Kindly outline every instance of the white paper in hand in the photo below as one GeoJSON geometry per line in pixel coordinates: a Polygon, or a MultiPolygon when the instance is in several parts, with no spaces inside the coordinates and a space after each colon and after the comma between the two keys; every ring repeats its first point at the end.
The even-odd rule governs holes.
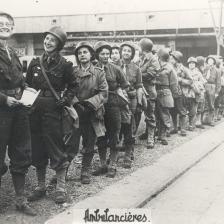
{"type": "Polygon", "coordinates": [[[38,90],[38,91],[32,88],[26,88],[23,92],[23,94],[19,102],[25,106],[31,107],[35,101],[38,96],[40,92],[40,90],[38,90]]]}

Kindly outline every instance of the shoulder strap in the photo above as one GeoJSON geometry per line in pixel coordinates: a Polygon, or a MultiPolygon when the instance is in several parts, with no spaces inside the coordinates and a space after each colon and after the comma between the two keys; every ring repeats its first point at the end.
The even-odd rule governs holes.
{"type": "Polygon", "coordinates": [[[52,93],[56,99],[57,100],[61,99],[60,98],[51,84],[49,79],[45,71],[45,69],[43,65],[43,54],[40,58],[40,65],[42,72],[43,75],[45,79],[46,80],[49,87],[52,93]]]}

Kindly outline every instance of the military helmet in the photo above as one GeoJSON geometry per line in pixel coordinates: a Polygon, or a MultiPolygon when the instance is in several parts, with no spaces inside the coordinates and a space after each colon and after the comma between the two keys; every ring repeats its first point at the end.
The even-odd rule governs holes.
{"type": "Polygon", "coordinates": [[[130,47],[132,52],[131,60],[134,58],[135,54],[135,50],[134,43],[131,42],[131,41],[127,41],[123,43],[122,44],[120,48],[121,48],[121,52],[124,46],[126,46],[130,47]]]}
{"type": "Polygon", "coordinates": [[[91,44],[89,43],[91,42],[86,41],[82,41],[80,42],[76,45],[74,53],[77,58],[78,56],[78,50],[83,47],[87,47],[85,48],[89,49],[90,52],[92,56],[91,61],[94,57],[94,53],[95,53],[93,48],[91,44]]]}
{"type": "Polygon", "coordinates": [[[116,49],[120,50],[120,46],[119,45],[115,43],[116,44],[111,45],[111,49],[116,49]]]}
{"type": "Polygon", "coordinates": [[[172,56],[173,56],[173,57],[176,61],[181,62],[183,58],[183,54],[179,51],[173,51],[169,54],[172,56]]]}
{"type": "Polygon", "coordinates": [[[8,19],[12,21],[12,22],[14,26],[14,18],[9,14],[5,12],[1,11],[0,12],[0,16],[4,16],[8,18],[8,19]]]}
{"type": "Polygon", "coordinates": [[[170,56],[170,49],[166,48],[162,48],[158,50],[157,54],[158,58],[162,60],[163,61],[168,61],[170,56]]]}
{"type": "Polygon", "coordinates": [[[217,59],[215,55],[209,55],[206,59],[206,63],[208,63],[208,59],[211,59],[209,58],[213,59],[214,63],[214,66],[217,62],[217,59]]]}
{"type": "Polygon", "coordinates": [[[111,54],[111,49],[112,51],[110,44],[108,42],[104,41],[98,41],[95,45],[94,47],[95,53],[96,58],[99,59],[99,57],[98,57],[101,50],[104,48],[108,49],[110,52],[111,54]]]}
{"type": "Polygon", "coordinates": [[[198,62],[197,63],[197,58],[193,57],[189,57],[187,61],[188,64],[193,62],[193,63],[197,64],[198,62]]]}
{"type": "Polygon", "coordinates": [[[142,38],[139,43],[140,46],[143,52],[144,51],[148,52],[152,51],[153,45],[153,43],[151,39],[147,38],[142,38]]]}
{"type": "Polygon", "coordinates": [[[44,33],[46,37],[47,34],[51,34],[57,37],[60,43],[59,50],[61,50],[64,46],[67,39],[67,35],[62,28],[58,26],[53,26],[55,27],[50,28],[50,30],[44,33]]]}
{"type": "Polygon", "coordinates": [[[205,58],[202,56],[198,56],[197,58],[196,56],[198,66],[204,66],[205,62],[205,58]]]}

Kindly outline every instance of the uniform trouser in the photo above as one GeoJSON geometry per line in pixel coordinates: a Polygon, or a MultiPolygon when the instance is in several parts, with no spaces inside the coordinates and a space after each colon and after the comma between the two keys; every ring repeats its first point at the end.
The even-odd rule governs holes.
{"type": "Polygon", "coordinates": [[[132,122],[135,122],[134,117],[135,116],[132,116],[130,125],[129,123],[121,123],[121,133],[122,133],[124,137],[124,141],[123,144],[124,142],[125,152],[125,160],[131,160],[131,155],[133,152],[134,148],[135,138],[133,134],[132,122]]]}
{"type": "Polygon", "coordinates": [[[145,115],[146,126],[154,128],[156,127],[155,109],[156,101],[151,99],[148,99],[147,102],[147,109],[144,111],[145,115]]]}
{"type": "Polygon", "coordinates": [[[4,175],[7,170],[5,163],[5,158],[7,146],[8,146],[8,155],[10,159],[10,172],[13,174],[20,174],[24,175],[28,170],[28,169],[31,164],[31,143],[28,113],[27,109],[21,106],[10,108],[6,106],[0,106],[0,176],[4,175]]]}
{"type": "Polygon", "coordinates": [[[197,113],[198,103],[195,98],[188,98],[186,99],[187,103],[187,108],[189,112],[189,125],[193,127],[194,129],[196,122],[196,117],[197,113]]]}
{"type": "Polygon", "coordinates": [[[82,138],[83,149],[82,152],[83,154],[87,153],[92,153],[94,152],[94,148],[97,138],[97,137],[91,122],[90,119],[86,119],[86,120],[82,122],[81,121],[79,125],[79,129],[76,130],[76,134],[74,137],[74,141],[73,141],[77,147],[77,153],[79,146],[81,136],[82,138]]]}
{"type": "Polygon", "coordinates": [[[220,102],[220,108],[223,109],[224,105],[224,86],[222,86],[218,97],[219,97],[220,101],[219,104],[220,102]]]}
{"type": "Polygon", "coordinates": [[[174,128],[175,129],[177,129],[178,124],[177,123],[177,116],[179,113],[180,125],[181,130],[185,129],[187,114],[186,104],[186,100],[184,96],[178,96],[180,97],[174,98],[174,108],[173,108],[170,110],[173,122],[174,128]]]}
{"type": "Polygon", "coordinates": [[[196,125],[201,125],[203,121],[203,116],[205,104],[205,100],[201,100],[198,104],[197,111],[197,116],[196,125]]]}
{"type": "Polygon", "coordinates": [[[88,176],[89,174],[91,165],[94,154],[94,148],[97,138],[96,134],[91,122],[90,117],[91,116],[87,117],[86,117],[80,120],[79,127],[80,128],[76,129],[76,133],[74,136],[73,143],[77,148],[78,149],[74,150],[78,152],[80,140],[81,136],[82,138],[83,149],[82,152],[83,156],[82,163],[82,174],[87,173],[88,176]]]}
{"type": "Polygon", "coordinates": [[[224,86],[222,86],[218,97],[219,99],[219,116],[223,114],[224,106],[224,86]]]}
{"type": "Polygon", "coordinates": [[[215,107],[214,108],[215,100],[215,85],[213,84],[206,84],[205,101],[205,110],[204,123],[208,123],[208,124],[212,123],[214,119],[214,115],[215,107]]]}
{"type": "Polygon", "coordinates": [[[63,140],[62,126],[61,119],[61,111],[56,109],[52,110],[45,111],[41,110],[34,110],[30,117],[31,128],[32,148],[32,163],[36,168],[41,169],[46,168],[47,164],[50,159],[50,165],[52,169],[57,170],[63,169],[68,167],[69,163],[68,158],[63,140]]]}
{"type": "Polygon", "coordinates": [[[137,133],[140,122],[141,121],[142,111],[138,109],[135,113],[134,115],[135,121],[135,129],[136,127],[134,134],[136,134],[137,133]]]}
{"type": "Polygon", "coordinates": [[[224,86],[222,86],[220,91],[218,95],[215,100],[214,105],[215,108],[219,108],[223,105],[224,99],[224,86]]]}
{"type": "Polygon", "coordinates": [[[101,165],[105,164],[106,155],[107,151],[107,147],[111,148],[110,149],[110,162],[109,166],[114,167],[116,167],[117,157],[118,151],[117,147],[118,141],[118,137],[120,132],[121,126],[121,111],[120,107],[116,106],[105,106],[105,111],[104,120],[106,129],[106,133],[105,136],[99,137],[97,143],[99,154],[101,161],[101,165]]]}
{"type": "Polygon", "coordinates": [[[171,126],[171,121],[170,108],[166,107],[163,107],[159,101],[157,101],[156,104],[156,115],[158,131],[158,138],[163,139],[167,138],[166,137],[166,133],[167,131],[171,126]]]}
{"type": "MultiPolygon", "coordinates": [[[[68,161],[71,162],[77,154],[79,151],[79,147],[80,141],[79,139],[78,141],[78,136],[80,135],[80,130],[76,128],[74,128],[72,132],[72,133],[71,137],[66,145],[66,152],[68,157],[68,161]]],[[[79,138],[80,139],[80,137],[79,138]]]]}

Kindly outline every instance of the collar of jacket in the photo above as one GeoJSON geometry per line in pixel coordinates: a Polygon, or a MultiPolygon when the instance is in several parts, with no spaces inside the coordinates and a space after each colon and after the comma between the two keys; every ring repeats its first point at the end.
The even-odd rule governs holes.
{"type": "Polygon", "coordinates": [[[43,60],[49,64],[52,63],[56,63],[56,64],[59,62],[60,58],[60,54],[57,50],[56,52],[53,52],[53,53],[49,55],[45,52],[43,56],[43,60]]]}
{"type": "Polygon", "coordinates": [[[146,54],[145,55],[143,60],[150,60],[151,59],[153,54],[151,53],[153,52],[149,52],[146,54]]]}
{"type": "Polygon", "coordinates": [[[124,60],[120,60],[120,63],[123,68],[125,64],[126,66],[131,64],[131,61],[128,62],[130,63],[125,63],[124,60]]]}
{"type": "Polygon", "coordinates": [[[103,64],[99,61],[96,66],[97,67],[102,68],[105,72],[105,69],[108,70],[108,67],[110,63],[109,62],[105,65],[106,64],[103,64]]]}
{"type": "Polygon", "coordinates": [[[80,64],[79,67],[79,76],[82,77],[91,76],[89,75],[95,74],[95,70],[93,65],[91,63],[89,67],[86,71],[83,71],[80,64]]]}
{"type": "Polygon", "coordinates": [[[161,70],[164,70],[165,68],[168,64],[168,62],[163,62],[162,64],[160,63],[161,70]]]}
{"type": "MultiPolygon", "coordinates": [[[[0,56],[1,60],[5,62],[5,63],[9,65],[10,63],[11,65],[11,60],[9,58],[7,53],[5,49],[5,47],[0,47],[0,56]]],[[[11,53],[10,47],[9,49],[9,53],[11,53]]]]}

